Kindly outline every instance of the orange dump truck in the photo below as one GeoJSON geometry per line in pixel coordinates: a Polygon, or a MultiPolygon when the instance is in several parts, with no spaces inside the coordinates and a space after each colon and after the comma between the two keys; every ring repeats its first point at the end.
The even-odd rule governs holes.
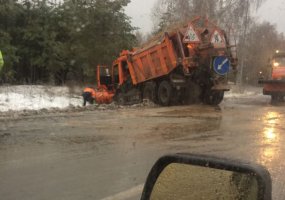
{"type": "Polygon", "coordinates": [[[182,27],[176,28],[158,36],[140,48],[135,49],[131,51],[124,50],[120,55],[113,63],[112,67],[98,66],[97,77],[98,75],[98,84],[102,89],[102,84],[106,87],[100,92],[107,92],[108,100],[98,102],[105,103],[109,102],[113,99],[121,104],[130,104],[148,99],[164,106],[176,104],[186,104],[201,101],[207,104],[216,105],[222,101],[224,96],[224,92],[230,90],[227,81],[227,76],[230,70],[235,68],[237,64],[237,60],[232,54],[229,42],[223,30],[222,30],[206,18],[198,17],[182,27]],[[106,71],[110,73],[101,73],[106,71]]]}
{"type": "Polygon", "coordinates": [[[267,79],[261,78],[259,81],[259,83],[264,85],[263,90],[263,94],[266,95],[270,95],[271,97],[272,102],[284,101],[285,91],[285,52],[276,51],[271,60],[269,65],[270,71],[269,76],[267,79]]]}

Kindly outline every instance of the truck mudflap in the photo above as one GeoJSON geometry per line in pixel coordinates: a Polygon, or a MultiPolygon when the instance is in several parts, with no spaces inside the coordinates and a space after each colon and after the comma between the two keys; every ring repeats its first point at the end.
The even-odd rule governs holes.
{"type": "Polygon", "coordinates": [[[204,94],[203,101],[205,104],[212,105],[219,105],[222,101],[224,97],[224,91],[222,90],[211,90],[209,91],[204,94]]]}

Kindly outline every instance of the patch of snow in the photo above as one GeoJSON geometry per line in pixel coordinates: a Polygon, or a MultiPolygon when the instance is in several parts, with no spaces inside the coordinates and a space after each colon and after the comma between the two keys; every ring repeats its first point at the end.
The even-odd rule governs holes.
{"type": "Polygon", "coordinates": [[[233,87],[230,91],[225,93],[225,97],[228,98],[251,98],[263,96],[263,93],[262,88],[258,87],[244,87],[246,88],[233,87]]]}
{"type": "Polygon", "coordinates": [[[19,86],[0,86],[0,112],[12,111],[31,110],[49,109],[54,108],[63,109],[72,106],[82,106],[82,101],[81,94],[71,94],[69,87],[62,87],[40,86],[32,86],[23,85],[19,86]]]}
{"type": "MultiPolygon", "coordinates": [[[[56,87],[50,86],[35,86],[22,85],[18,86],[0,86],[0,112],[15,111],[33,110],[50,109],[65,109],[71,107],[75,107],[82,106],[81,88],[56,87]]],[[[241,88],[236,86],[232,86],[232,90],[225,93],[225,99],[231,101],[249,98],[259,98],[263,96],[262,92],[262,88],[258,87],[251,87],[241,88]]],[[[148,103],[144,101],[143,105],[148,105],[148,103]]]]}

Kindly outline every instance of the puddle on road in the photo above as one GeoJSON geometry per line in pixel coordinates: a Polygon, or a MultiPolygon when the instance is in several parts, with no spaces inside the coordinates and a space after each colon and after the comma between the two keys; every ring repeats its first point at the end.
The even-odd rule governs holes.
{"type": "Polygon", "coordinates": [[[111,142],[110,138],[107,138],[103,136],[87,135],[83,136],[79,135],[77,136],[59,137],[53,137],[49,139],[52,141],[61,144],[78,145],[82,144],[86,145],[90,144],[103,145],[110,145],[115,143],[113,142],[111,142]]]}
{"type": "Polygon", "coordinates": [[[280,129],[283,123],[284,122],[281,122],[281,119],[285,118],[278,112],[274,112],[270,111],[270,112],[265,113],[263,119],[264,127],[262,132],[260,136],[261,137],[260,142],[263,147],[260,151],[260,162],[265,165],[265,164],[268,165],[268,163],[272,163],[273,161],[278,159],[282,144],[281,139],[281,135],[282,129],[280,129]]]}
{"type": "Polygon", "coordinates": [[[153,125],[149,132],[142,135],[137,135],[136,138],[139,139],[145,139],[150,138],[156,142],[160,140],[167,141],[185,141],[194,140],[199,141],[197,140],[203,141],[213,137],[218,137],[223,133],[217,133],[221,126],[222,120],[222,116],[216,115],[211,117],[207,117],[199,116],[198,117],[190,116],[195,119],[188,120],[186,119],[182,120],[178,119],[174,120],[176,117],[167,118],[157,123],[153,124],[153,125]]]}
{"type": "Polygon", "coordinates": [[[163,108],[159,110],[157,110],[157,112],[146,115],[146,117],[150,117],[167,118],[186,118],[205,119],[211,119],[216,120],[214,119],[222,117],[222,110],[220,106],[213,107],[202,105],[195,105],[191,106],[187,106],[175,107],[163,108]]]}
{"type": "Polygon", "coordinates": [[[23,147],[34,146],[44,146],[48,145],[57,146],[63,146],[70,145],[68,146],[77,145],[94,146],[94,145],[99,146],[109,145],[114,144],[115,139],[110,136],[86,134],[74,133],[65,133],[65,134],[50,132],[45,132],[41,134],[37,132],[29,131],[25,130],[25,131],[13,134],[7,132],[1,133],[0,131],[0,139],[1,149],[9,148],[13,146],[17,147],[19,146],[23,147]]]}

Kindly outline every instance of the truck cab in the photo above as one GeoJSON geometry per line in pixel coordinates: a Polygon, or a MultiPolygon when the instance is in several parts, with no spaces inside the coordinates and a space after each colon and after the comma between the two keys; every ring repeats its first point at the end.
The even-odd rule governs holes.
{"type": "Polygon", "coordinates": [[[109,67],[102,65],[98,65],[96,75],[97,73],[97,87],[95,91],[95,99],[96,103],[101,104],[108,104],[112,102],[113,100],[114,95],[115,91],[114,86],[114,79],[112,75],[112,69],[109,67]]]}
{"type": "Polygon", "coordinates": [[[130,67],[131,64],[128,58],[133,54],[129,51],[126,50],[122,51],[120,55],[113,63],[111,69],[111,74],[113,91],[114,95],[113,99],[118,103],[122,105],[138,103],[142,102],[141,101],[141,95],[140,91],[137,85],[136,87],[133,83],[132,76],[131,74],[133,73],[131,68],[130,67]]]}
{"type": "Polygon", "coordinates": [[[123,51],[117,59],[113,63],[111,67],[108,67],[104,65],[97,65],[97,82],[96,97],[95,99],[97,103],[102,104],[109,104],[114,100],[123,105],[129,102],[134,103],[139,103],[141,99],[139,91],[134,86],[132,82],[131,71],[129,66],[130,64],[128,60],[128,56],[132,53],[128,51],[123,51]]]}
{"type": "Polygon", "coordinates": [[[113,63],[112,68],[112,74],[114,81],[114,85],[116,89],[120,88],[123,84],[124,85],[127,79],[131,78],[130,75],[129,64],[127,58],[127,54],[131,54],[127,51],[123,51],[120,56],[120,57],[116,59],[113,63]]]}

